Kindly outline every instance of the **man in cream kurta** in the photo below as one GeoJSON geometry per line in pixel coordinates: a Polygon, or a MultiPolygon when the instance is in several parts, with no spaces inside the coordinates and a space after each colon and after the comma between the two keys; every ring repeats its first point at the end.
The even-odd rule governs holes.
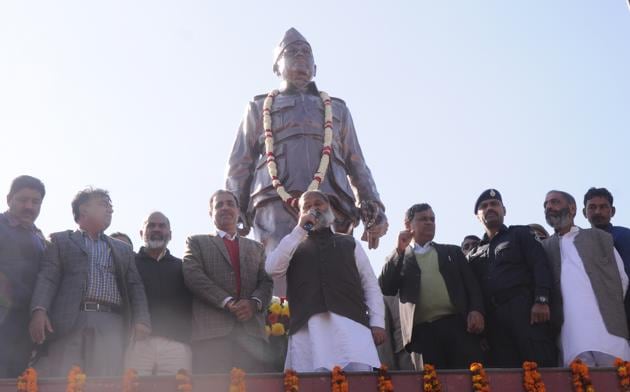
{"type": "Polygon", "coordinates": [[[628,287],[628,278],[624,271],[623,262],[612,244],[612,237],[599,229],[581,229],[574,225],[575,202],[571,196],[563,192],[550,191],[545,201],[545,213],[547,221],[555,229],[556,234],[545,241],[544,245],[553,267],[557,287],[558,281],[561,296],[563,321],[560,333],[560,340],[563,364],[567,366],[578,357],[590,366],[613,366],[615,357],[619,357],[625,360],[630,359],[630,349],[623,305],[623,299],[628,287]]]}
{"type": "Polygon", "coordinates": [[[267,257],[266,270],[272,277],[287,276],[288,298],[291,308],[291,318],[289,344],[285,367],[301,372],[331,370],[336,364],[349,371],[368,371],[380,365],[375,344],[380,344],[385,340],[383,299],[374,273],[368,259],[359,242],[350,236],[333,233],[329,228],[334,219],[327,196],[319,191],[308,191],[300,199],[301,214],[298,224],[288,235],[283,238],[275,250],[267,257]]]}

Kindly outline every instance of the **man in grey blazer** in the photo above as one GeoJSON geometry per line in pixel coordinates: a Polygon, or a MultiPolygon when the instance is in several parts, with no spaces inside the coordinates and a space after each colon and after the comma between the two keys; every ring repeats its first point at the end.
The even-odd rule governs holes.
{"type": "Polygon", "coordinates": [[[556,327],[560,329],[560,342],[564,365],[567,366],[572,360],[579,358],[590,366],[613,366],[615,357],[630,360],[630,348],[623,299],[628,287],[628,281],[621,258],[614,248],[612,235],[600,229],[581,229],[573,224],[576,213],[576,201],[569,193],[553,190],[546,194],[544,206],[547,223],[554,228],[555,234],[542,242],[554,275],[554,291],[552,295],[552,319],[556,327]]]}
{"type": "Polygon", "coordinates": [[[41,346],[42,356],[35,366],[41,376],[65,376],[73,365],[79,365],[88,376],[116,376],[122,374],[123,354],[128,339],[144,339],[150,334],[150,319],[143,285],[135,265],[133,252],[127,244],[104,235],[104,230],[110,225],[113,211],[111,200],[107,191],[89,188],[78,192],[72,203],[73,216],[80,228],[51,234],[51,246],[47,249],[43,264],[38,276],[31,304],[32,313],[30,331],[33,342],[46,345],[41,346]]]}
{"type": "Polygon", "coordinates": [[[187,240],[183,258],[183,271],[185,283],[193,293],[193,314],[192,337],[193,373],[206,373],[229,372],[234,365],[250,372],[263,371],[266,367],[264,362],[266,339],[264,317],[263,313],[270,301],[273,283],[264,270],[265,256],[263,245],[255,241],[237,235],[237,223],[239,216],[239,207],[237,198],[229,191],[219,190],[210,197],[210,214],[217,230],[217,235],[206,234],[190,236],[187,240]]]}

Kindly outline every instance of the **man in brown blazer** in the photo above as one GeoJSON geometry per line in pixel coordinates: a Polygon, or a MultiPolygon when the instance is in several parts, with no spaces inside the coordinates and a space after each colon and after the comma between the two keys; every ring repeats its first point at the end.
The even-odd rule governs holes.
{"type": "Polygon", "coordinates": [[[219,190],[210,197],[210,215],[213,219],[217,231],[216,235],[195,235],[188,238],[183,258],[183,271],[185,283],[194,294],[192,335],[193,373],[217,373],[227,372],[233,367],[238,367],[250,372],[263,371],[266,340],[264,317],[263,313],[270,301],[273,283],[264,270],[265,256],[263,245],[255,241],[237,235],[237,223],[239,215],[238,199],[229,191],[219,190]]]}

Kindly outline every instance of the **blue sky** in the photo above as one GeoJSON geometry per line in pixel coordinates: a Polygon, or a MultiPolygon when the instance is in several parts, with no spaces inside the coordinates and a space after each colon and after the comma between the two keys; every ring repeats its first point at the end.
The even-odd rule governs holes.
{"type": "MultiPolygon", "coordinates": [[[[613,192],[618,212],[613,222],[630,227],[630,190],[627,173],[630,117],[630,11],[626,1],[438,2],[421,1],[379,2],[290,2],[114,1],[83,1],[29,2],[8,0],[0,3],[0,194],[6,194],[12,177],[27,173],[41,178],[49,189],[37,224],[47,233],[75,227],[69,204],[75,192],[89,184],[110,190],[116,211],[110,231],[125,231],[140,245],[138,230],[143,219],[151,210],[160,209],[171,219],[173,230],[172,252],[180,256],[186,235],[214,230],[206,212],[209,193],[223,186],[226,162],[247,100],[278,86],[278,80],[271,70],[272,50],[287,28],[294,26],[311,42],[318,67],[317,87],[348,102],[367,161],[371,168],[389,216],[390,231],[378,250],[368,253],[377,272],[393,246],[406,208],[416,202],[429,202],[437,213],[437,242],[459,243],[465,234],[483,232],[472,211],[474,200],[483,189],[494,186],[503,193],[508,224],[544,223],[542,203],[546,190],[557,188],[571,192],[579,201],[589,186],[606,186],[613,192]]],[[[576,223],[587,226],[580,215],[576,223]]]]}

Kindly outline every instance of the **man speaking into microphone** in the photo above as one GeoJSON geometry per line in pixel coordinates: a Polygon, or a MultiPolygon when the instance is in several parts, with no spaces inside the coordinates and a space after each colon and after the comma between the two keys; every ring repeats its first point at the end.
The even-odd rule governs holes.
{"type": "Polygon", "coordinates": [[[273,252],[268,256],[265,269],[272,278],[287,276],[287,295],[291,308],[288,351],[284,369],[291,368],[298,372],[329,371],[337,364],[347,371],[369,371],[380,365],[375,345],[381,344],[385,340],[383,299],[377,280],[366,255],[359,242],[349,235],[335,233],[330,229],[335,219],[327,195],[319,191],[306,191],[299,200],[300,216],[297,224],[291,232],[283,238],[273,252]]]}

